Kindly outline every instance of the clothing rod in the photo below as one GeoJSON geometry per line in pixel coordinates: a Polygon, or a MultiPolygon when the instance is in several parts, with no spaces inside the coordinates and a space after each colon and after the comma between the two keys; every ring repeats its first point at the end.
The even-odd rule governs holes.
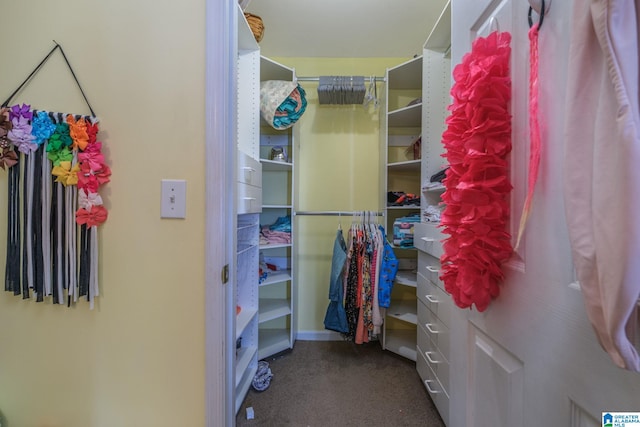
{"type": "Polygon", "coordinates": [[[293,215],[324,216],[350,216],[367,213],[371,216],[384,216],[384,212],[362,211],[349,211],[351,212],[343,211],[296,211],[293,215]]]}
{"type": "MultiPolygon", "coordinates": [[[[295,78],[298,80],[296,81],[312,81],[319,82],[319,77],[303,77],[299,76],[295,78]]],[[[385,77],[377,77],[376,75],[375,80],[377,82],[385,82],[385,77]]],[[[369,77],[365,76],[365,84],[369,82],[369,77]]]]}

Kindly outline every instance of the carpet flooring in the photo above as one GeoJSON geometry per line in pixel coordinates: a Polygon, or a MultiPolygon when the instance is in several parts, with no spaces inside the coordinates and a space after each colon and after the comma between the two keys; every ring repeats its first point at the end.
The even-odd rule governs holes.
{"type": "Polygon", "coordinates": [[[328,341],[297,341],[291,351],[266,359],[273,374],[269,387],[260,393],[251,388],[239,410],[236,419],[236,426],[266,426],[270,427],[297,426],[305,427],[382,426],[408,426],[445,427],[416,370],[414,362],[382,349],[379,342],[357,345],[350,342],[328,341]],[[255,419],[247,419],[247,408],[253,409],[255,419]]]}

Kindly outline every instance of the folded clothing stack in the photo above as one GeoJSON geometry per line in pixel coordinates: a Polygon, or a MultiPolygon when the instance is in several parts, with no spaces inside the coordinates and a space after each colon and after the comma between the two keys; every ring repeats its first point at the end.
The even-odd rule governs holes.
{"type": "Polygon", "coordinates": [[[288,215],[283,217],[279,217],[275,223],[270,225],[261,227],[260,238],[260,245],[277,244],[286,244],[291,243],[291,216],[288,215]]]}
{"type": "Polygon", "coordinates": [[[417,213],[398,218],[394,221],[393,228],[393,244],[398,247],[405,248],[414,248],[414,224],[420,222],[420,214],[417,213]]]}

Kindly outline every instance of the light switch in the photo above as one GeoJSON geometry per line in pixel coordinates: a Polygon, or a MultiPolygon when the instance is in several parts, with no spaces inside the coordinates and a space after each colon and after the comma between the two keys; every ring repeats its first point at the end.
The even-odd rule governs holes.
{"type": "Polygon", "coordinates": [[[161,218],[186,218],[186,180],[171,180],[165,179],[161,181],[161,218]]]}

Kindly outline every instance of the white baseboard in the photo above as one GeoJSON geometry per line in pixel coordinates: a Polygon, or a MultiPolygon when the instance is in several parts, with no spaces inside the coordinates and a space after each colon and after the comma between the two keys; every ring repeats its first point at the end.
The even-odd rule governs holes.
{"type": "Polygon", "coordinates": [[[325,330],[323,331],[298,331],[296,337],[297,340],[306,341],[344,341],[343,337],[340,333],[333,331],[325,330]]]}

